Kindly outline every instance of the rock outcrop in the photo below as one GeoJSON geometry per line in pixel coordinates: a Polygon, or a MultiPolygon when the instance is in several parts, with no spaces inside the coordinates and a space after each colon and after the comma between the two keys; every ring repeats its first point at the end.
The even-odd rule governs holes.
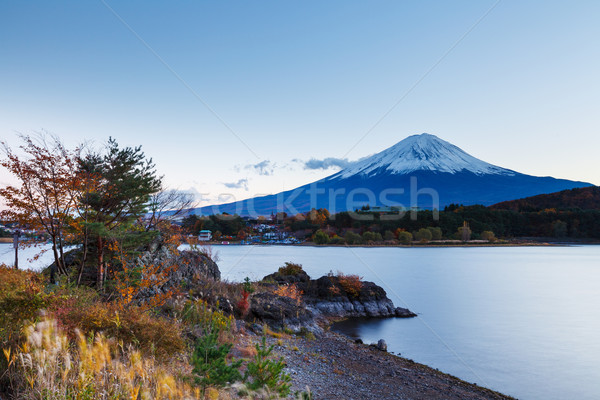
{"type": "Polygon", "coordinates": [[[177,251],[165,245],[160,244],[151,246],[147,251],[143,252],[135,262],[141,265],[160,265],[161,269],[169,269],[169,279],[171,283],[192,282],[199,279],[205,279],[220,280],[221,275],[217,264],[204,253],[195,251],[177,251]],[[178,266],[175,268],[170,268],[174,266],[178,266]]]}
{"type": "Polygon", "coordinates": [[[314,318],[314,314],[301,303],[289,297],[281,296],[268,292],[262,292],[252,296],[250,302],[250,313],[251,317],[262,321],[275,328],[281,328],[285,327],[297,331],[304,327],[312,327],[315,323],[314,318]]]}
{"type": "Polygon", "coordinates": [[[417,315],[406,309],[394,306],[393,302],[388,298],[384,289],[372,282],[364,281],[352,291],[348,291],[340,282],[340,277],[329,275],[315,280],[311,280],[305,285],[299,287],[304,291],[307,308],[317,315],[328,317],[346,318],[351,317],[413,317],[417,315]]]}
{"type": "Polygon", "coordinates": [[[360,281],[356,277],[328,275],[312,281],[305,271],[301,270],[292,274],[279,272],[264,277],[263,282],[281,285],[295,285],[303,294],[301,303],[291,298],[269,293],[259,293],[250,298],[250,310],[252,317],[275,327],[287,326],[293,329],[300,327],[308,327],[312,332],[317,320],[329,318],[376,317],[413,317],[417,315],[407,309],[396,307],[388,297],[384,289],[372,282],[360,281]]]}
{"type": "Polygon", "coordinates": [[[208,280],[220,280],[221,275],[217,264],[208,256],[202,252],[192,251],[180,251],[164,244],[160,240],[156,240],[149,245],[147,250],[142,253],[134,262],[136,265],[155,266],[159,266],[159,271],[166,271],[167,279],[159,285],[157,285],[146,290],[141,297],[151,296],[161,292],[164,293],[176,289],[184,290],[192,287],[199,282],[204,282],[208,280]]]}

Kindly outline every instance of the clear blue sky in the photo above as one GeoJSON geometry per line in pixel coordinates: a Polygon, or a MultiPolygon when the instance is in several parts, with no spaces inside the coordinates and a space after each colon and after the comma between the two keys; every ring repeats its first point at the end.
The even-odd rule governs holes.
{"type": "MultiPolygon", "coordinates": [[[[599,185],[598,150],[600,146],[600,1],[465,1],[193,2],[105,1],[5,2],[0,3],[0,138],[16,144],[15,132],[28,133],[44,129],[62,137],[70,145],[89,139],[101,145],[111,135],[124,145],[142,145],[170,186],[204,192],[212,203],[219,192],[233,193],[238,199],[292,188],[335,172],[335,170],[304,170],[302,161],[331,157],[355,159],[383,150],[410,135],[428,131],[486,161],[524,173],[588,181],[599,185]],[[382,116],[402,99],[382,121],[382,116]]],[[[3,172],[0,184],[10,181],[3,172]]]]}

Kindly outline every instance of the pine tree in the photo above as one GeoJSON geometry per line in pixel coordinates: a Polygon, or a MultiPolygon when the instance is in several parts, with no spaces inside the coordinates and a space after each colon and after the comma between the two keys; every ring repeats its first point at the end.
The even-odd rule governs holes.
{"type": "Polygon", "coordinates": [[[104,153],[91,153],[79,159],[79,165],[80,173],[92,175],[99,177],[99,183],[84,197],[84,202],[91,210],[92,217],[87,221],[93,238],[91,243],[96,255],[97,285],[102,288],[106,272],[106,261],[105,256],[111,241],[118,240],[122,250],[139,247],[143,243],[149,241],[153,234],[133,225],[146,211],[151,195],[158,192],[161,188],[161,178],[156,175],[155,167],[151,159],[146,158],[140,147],[132,147],[120,148],[116,140],[111,138],[108,142],[104,153]]]}
{"type": "Polygon", "coordinates": [[[218,340],[219,330],[213,330],[198,339],[193,353],[191,363],[193,367],[193,372],[196,376],[196,382],[204,387],[211,385],[221,386],[241,380],[241,375],[239,371],[242,362],[238,360],[227,364],[227,357],[231,349],[232,345],[228,343],[224,344],[219,344],[218,340]]]}

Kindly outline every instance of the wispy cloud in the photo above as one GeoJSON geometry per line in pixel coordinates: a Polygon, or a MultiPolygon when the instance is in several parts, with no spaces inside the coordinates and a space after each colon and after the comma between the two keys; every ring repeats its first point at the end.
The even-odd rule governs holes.
{"type": "Polygon", "coordinates": [[[303,167],[304,169],[313,170],[323,169],[323,170],[331,168],[337,168],[342,169],[347,167],[351,162],[346,158],[340,158],[328,157],[323,159],[318,159],[312,158],[304,163],[303,167]]]}
{"type": "Polygon", "coordinates": [[[248,192],[248,179],[241,179],[236,182],[224,182],[223,185],[228,188],[235,189],[243,189],[248,192]]]}
{"type": "Polygon", "coordinates": [[[256,164],[251,164],[244,166],[244,169],[253,171],[263,176],[269,176],[273,174],[274,169],[276,166],[275,164],[268,160],[264,160],[256,164]]]}

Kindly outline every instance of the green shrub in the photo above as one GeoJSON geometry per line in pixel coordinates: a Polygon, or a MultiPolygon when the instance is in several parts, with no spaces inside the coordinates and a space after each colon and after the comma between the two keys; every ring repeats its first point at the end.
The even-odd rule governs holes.
{"type": "Polygon", "coordinates": [[[363,241],[361,236],[351,231],[346,232],[346,233],[344,238],[347,244],[361,244],[362,242],[363,241]]]}
{"type": "Polygon", "coordinates": [[[427,229],[431,232],[432,236],[432,239],[430,240],[441,240],[442,238],[442,232],[441,228],[437,227],[428,227],[427,229]]]}
{"type": "Polygon", "coordinates": [[[232,360],[228,365],[227,358],[232,346],[230,343],[220,344],[218,340],[220,330],[216,329],[210,332],[206,331],[204,335],[197,340],[195,346],[191,361],[196,382],[203,387],[210,386],[221,386],[241,380],[242,377],[239,371],[242,361],[240,360],[236,361],[232,360]]]}
{"type": "Polygon", "coordinates": [[[493,232],[491,231],[483,231],[481,234],[481,239],[486,240],[490,242],[492,242],[496,241],[496,238],[493,232]]]}
{"type": "Polygon", "coordinates": [[[281,275],[296,275],[303,271],[302,265],[289,262],[285,262],[285,266],[279,268],[278,271],[281,275]]]}
{"type": "Polygon", "coordinates": [[[344,238],[340,237],[336,235],[331,238],[330,239],[329,244],[342,244],[345,242],[344,238]]]}
{"type": "Polygon", "coordinates": [[[380,233],[367,231],[363,233],[362,237],[363,241],[368,242],[379,242],[383,240],[383,239],[380,233]]]}
{"type": "Polygon", "coordinates": [[[419,241],[423,243],[429,242],[432,238],[432,234],[430,230],[425,228],[420,228],[419,231],[414,234],[414,238],[419,241]]]}
{"type": "Polygon", "coordinates": [[[329,238],[328,234],[322,231],[323,230],[319,230],[314,234],[313,239],[314,243],[317,244],[328,244],[329,242],[329,238]]]}
{"type": "Polygon", "coordinates": [[[250,294],[254,292],[255,290],[249,277],[247,277],[244,279],[243,286],[243,290],[248,293],[250,294]]]}
{"type": "Polygon", "coordinates": [[[400,231],[398,234],[398,239],[401,243],[405,244],[409,244],[411,243],[413,239],[413,235],[409,232],[405,231],[400,231]]]}
{"type": "Polygon", "coordinates": [[[277,361],[270,360],[269,358],[274,346],[266,346],[266,339],[263,335],[261,344],[256,344],[257,353],[252,361],[248,363],[244,379],[252,378],[247,387],[252,390],[257,390],[265,387],[275,392],[283,397],[287,396],[290,392],[291,380],[290,376],[283,371],[285,365],[282,358],[277,361]]]}

